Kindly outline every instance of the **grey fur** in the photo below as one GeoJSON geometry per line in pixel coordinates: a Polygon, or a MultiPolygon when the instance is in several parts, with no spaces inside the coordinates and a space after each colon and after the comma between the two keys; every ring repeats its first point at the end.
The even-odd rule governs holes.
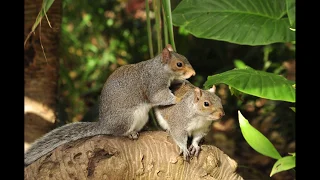
{"type": "Polygon", "coordinates": [[[155,112],[157,119],[162,128],[168,131],[180,149],[180,153],[183,153],[184,160],[188,160],[192,156],[198,156],[200,149],[199,145],[199,141],[209,132],[209,128],[213,121],[221,118],[224,114],[223,108],[221,102],[221,100],[215,93],[208,90],[200,90],[202,94],[199,101],[195,103],[195,89],[198,88],[187,81],[185,81],[186,84],[182,86],[187,86],[191,87],[186,92],[180,102],[174,105],[161,107],[156,107],[155,112]],[[212,106],[211,109],[205,112],[202,108],[198,108],[202,106],[204,100],[210,102],[212,106]],[[187,145],[188,136],[193,137],[192,143],[188,150],[187,145]],[[214,117],[210,116],[214,113],[214,117]]]}
{"type": "MultiPolygon", "coordinates": [[[[182,74],[173,71],[168,63],[162,63],[162,54],[160,54],[152,59],[135,64],[122,66],[109,77],[104,86],[102,91],[100,100],[99,117],[100,126],[104,128],[104,133],[108,134],[128,136],[137,134],[146,123],[148,119],[139,119],[138,122],[133,122],[135,118],[132,117],[136,115],[135,111],[141,111],[141,116],[144,118],[148,118],[148,112],[153,107],[161,105],[168,105],[176,103],[176,97],[171,92],[169,88],[171,81],[175,79],[184,79],[182,74]],[[141,125],[133,128],[134,124],[139,124],[141,125]]],[[[177,58],[183,61],[186,65],[193,70],[191,65],[185,57],[175,52],[171,52],[171,60],[177,58]]]]}
{"type": "Polygon", "coordinates": [[[154,58],[135,64],[124,65],[115,70],[108,78],[101,92],[99,108],[99,122],[90,122],[72,123],[53,130],[32,144],[25,154],[25,166],[30,164],[42,156],[47,154],[59,146],[68,142],[100,134],[120,136],[128,136],[133,139],[138,138],[138,133],[146,123],[148,119],[148,112],[153,106],[174,104],[178,101],[168,88],[172,80],[179,79],[185,79],[195,74],[193,68],[185,57],[177,53],[172,51],[172,47],[169,44],[165,50],[160,54],[154,58]],[[172,62],[177,60],[183,62],[185,66],[178,71],[174,70],[172,62]]]}

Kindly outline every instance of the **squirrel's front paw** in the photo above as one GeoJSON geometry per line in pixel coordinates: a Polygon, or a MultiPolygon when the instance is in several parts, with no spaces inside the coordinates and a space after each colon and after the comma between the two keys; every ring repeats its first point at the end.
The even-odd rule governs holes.
{"type": "Polygon", "coordinates": [[[129,139],[133,140],[138,139],[139,135],[139,133],[134,131],[132,132],[128,135],[129,139]]]}
{"type": "Polygon", "coordinates": [[[194,146],[195,145],[190,145],[189,149],[188,150],[190,151],[190,155],[193,156],[198,157],[200,151],[200,147],[198,145],[194,146]]]}
{"type": "Polygon", "coordinates": [[[188,149],[186,148],[184,149],[180,149],[180,155],[183,154],[183,159],[188,162],[189,162],[190,158],[190,153],[188,149]]]}

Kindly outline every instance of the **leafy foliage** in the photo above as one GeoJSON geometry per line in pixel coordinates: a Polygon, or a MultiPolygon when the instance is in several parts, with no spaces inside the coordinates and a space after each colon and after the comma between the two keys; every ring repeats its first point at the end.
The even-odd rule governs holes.
{"type": "MultiPolygon", "coordinates": [[[[278,42],[289,42],[295,40],[295,33],[289,29],[290,25],[288,18],[284,16],[287,12],[285,0],[208,0],[185,0],[180,2],[173,12],[173,24],[177,26],[182,26],[192,34],[200,38],[219,40],[240,44],[255,45],[263,45],[278,42]]],[[[291,5],[289,11],[290,22],[294,22],[293,9],[291,5]]],[[[291,1],[287,4],[292,5],[291,1]]]]}
{"type": "Polygon", "coordinates": [[[42,5],[40,12],[39,12],[35,22],[32,27],[31,31],[26,38],[24,43],[25,45],[28,40],[31,34],[34,33],[35,29],[37,28],[41,21],[43,17],[47,17],[46,18],[50,26],[50,22],[46,14],[46,13],[49,9],[53,3],[55,1],[53,0],[43,0],[42,5]]]}
{"type": "Polygon", "coordinates": [[[61,109],[59,115],[67,115],[59,118],[62,121],[76,122],[77,121],[94,121],[97,117],[98,98],[103,85],[109,74],[118,67],[122,65],[148,59],[147,51],[148,47],[146,43],[147,39],[145,26],[145,21],[138,18],[133,18],[133,16],[127,16],[129,12],[124,8],[125,2],[111,1],[104,0],[90,1],[80,0],[76,3],[71,0],[66,0],[64,3],[64,11],[62,26],[60,73],[60,90],[61,97],[59,101],[61,107],[67,107],[61,109]],[[88,113],[94,116],[86,116],[88,113]]]}
{"type": "Polygon", "coordinates": [[[289,19],[290,25],[295,27],[295,12],[296,14],[295,9],[295,0],[286,0],[286,5],[288,17],[289,19]]]}
{"type": "Polygon", "coordinates": [[[264,155],[268,156],[277,160],[273,166],[270,175],[271,176],[279,172],[294,168],[295,166],[295,153],[292,153],[292,156],[288,156],[282,157],[276,149],[272,144],[265,136],[252,126],[250,124],[243,116],[239,110],[238,112],[238,117],[242,134],[250,146],[258,152],[264,155]]]}
{"type": "Polygon", "coordinates": [[[204,84],[206,88],[213,87],[211,86],[215,84],[224,83],[244,93],[256,96],[273,100],[281,100],[291,102],[295,102],[295,89],[292,85],[295,83],[288,80],[281,76],[275,74],[262,71],[255,70],[251,68],[247,67],[246,68],[236,69],[231,70],[218,74],[211,76],[209,76],[205,84],[204,84]]]}
{"type": "MultiPolygon", "coordinates": [[[[286,43],[295,41],[295,34],[291,27],[295,27],[295,0],[282,0],[284,1],[272,0],[205,0],[201,1],[193,0],[185,0],[180,2],[173,12],[173,24],[182,28],[197,37],[201,38],[225,41],[238,44],[244,44],[253,46],[270,44],[278,42],[286,43]]],[[[256,70],[245,65],[242,61],[236,60],[235,65],[241,68],[234,69],[217,74],[208,77],[204,85],[207,88],[217,84],[223,83],[228,85],[231,93],[238,97],[242,93],[272,100],[280,100],[295,103],[295,82],[290,81],[276,73],[265,72],[272,64],[269,60],[269,54],[273,49],[269,45],[264,50],[264,65],[263,70],[256,70]]],[[[258,152],[266,156],[278,159],[271,172],[270,176],[278,172],[286,170],[295,167],[295,156],[282,158],[280,154],[268,139],[248,122],[238,110],[238,118],[242,134],[249,145],[258,152]]]]}
{"type": "Polygon", "coordinates": [[[256,129],[252,126],[250,124],[243,116],[239,110],[238,112],[239,123],[240,125],[241,131],[244,137],[250,146],[258,152],[262,154],[270,157],[275,159],[279,159],[282,157],[281,156],[269,140],[262,134],[256,129]]]}
{"type": "Polygon", "coordinates": [[[277,160],[274,165],[270,174],[270,176],[271,176],[279,172],[291,169],[295,167],[296,165],[295,161],[296,161],[295,153],[291,154],[293,155],[287,156],[286,156],[277,160]]]}

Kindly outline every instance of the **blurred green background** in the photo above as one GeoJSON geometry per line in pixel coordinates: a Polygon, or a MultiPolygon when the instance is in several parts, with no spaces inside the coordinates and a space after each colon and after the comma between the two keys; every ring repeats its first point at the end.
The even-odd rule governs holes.
{"type": "MultiPolygon", "coordinates": [[[[58,118],[57,126],[72,122],[83,121],[96,121],[98,116],[98,100],[103,84],[111,73],[118,67],[125,64],[139,62],[150,58],[148,47],[148,43],[145,6],[145,1],[137,0],[63,0],[63,18],[61,31],[59,89],[58,118]]],[[[267,157],[260,155],[249,147],[242,137],[237,119],[237,111],[240,110],[247,119],[251,120],[251,124],[268,137],[280,153],[295,152],[295,113],[289,109],[291,103],[276,101],[272,101],[248,95],[242,97],[242,99],[231,94],[227,86],[222,84],[217,87],[217,93],[222,99],[226,115],[222,120],[214,124],[213,129],[214,133],[209,134],[205,142],[214,144],[238,162],[241,175],[245,178],[272,179],[292,179],[293,175],[290,171],[281,172],[270,178],[269,174],[274,161],[267,157]]],[[[208,76],[235,68],[238,63],[243,63],[255,69],[280,74],[291,80],[295,80],[295,45],[290,43],[277,43],[269,45],[257,46],[239,45],[221,41],[210,40],[197,38],[188,33],[182,28],[174,27],[175,44],[177,52],[186,56],[198,74],[188,80],[202,88],[208,76]]],[[[154,53],[158,55],[157,48],[154,13],[151,2],[150,7],[154,53]]],[[[172,10],[180,1],[172,0],[172,10]]],[[[146,130],[155,124],[149,123],[146,130]]]]}

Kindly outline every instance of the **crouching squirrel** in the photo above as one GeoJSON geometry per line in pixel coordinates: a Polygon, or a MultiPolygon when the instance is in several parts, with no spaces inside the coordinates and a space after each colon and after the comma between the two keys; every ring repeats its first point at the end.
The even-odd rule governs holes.
{"type": "Polygon", "coordinates": [[[163,106],[155,107],[155,113],[157,120],[159,124],[164,130],[168,131],[173,139],[180,149],[180,154],[183,153],[184,160],[189,160],[193,156],[198,156],[200,151],[199,142],[209,131],[210,126],[214,120],[217,120],[224,116],[224,111],[221,103],[221,99],[215,94],[215,86],[214,86],[208,90],[203,90],[195,86],[185,79],[182,83],[175,83],[172,89],[173,92],[177,97],[181,97],[181,101],[175,105],[163,106]],[[188,137],[192,137],[192,143],[188,149],[187,146],[188,137]]]}
{"type": "Polygon", "coordinates": [[[50,152],[59,146],[66,143],[83,138],[102,134],[118,136],[127,136],[132,139],[138,138],[138,133],[148,121],[148,112],[153,106],[176,104],[180,99],[172,94],[169,87],[173,80],[180,80],[187,79],[195,75],[195,71],[189,62],[184,56],[173,51],[172,47],[168,44],[159,55],[151,59],[134,64],[124,65],[115,70],[108,78],[101,92],[99,108],[99,120],[96,122],[78,122],[65,125],[53,130],[34,142],[25,154],[25,167],[34,161],[50,152]]]}

